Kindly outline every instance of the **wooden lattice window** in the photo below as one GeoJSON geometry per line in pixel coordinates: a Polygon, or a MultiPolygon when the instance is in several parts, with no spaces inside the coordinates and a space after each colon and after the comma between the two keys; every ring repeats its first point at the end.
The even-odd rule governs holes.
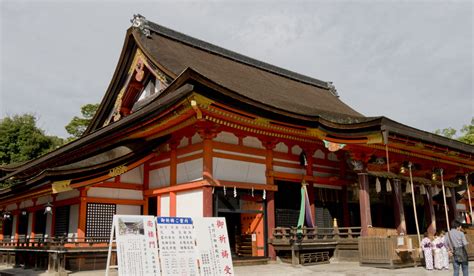
{"type": "Polygon", "coordinates": [[[87,205],[86,228],[86,237],[109,237],[111,229],[114,216],[116,212],[116,204],[89,203],[88,203],[87,205]]]}

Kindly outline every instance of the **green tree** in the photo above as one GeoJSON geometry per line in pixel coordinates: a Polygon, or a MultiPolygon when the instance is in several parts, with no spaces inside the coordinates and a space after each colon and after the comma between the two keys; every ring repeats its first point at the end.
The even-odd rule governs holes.
{"type": "MultiPolygon", "coordinates": [[[[467,144],[474,145],[474,116],[471,120],[470,125],[465,125],[460,129],[461,136],[457,137],[456,139],[462,142],[467,144]]],[[[441,130],[439,129],[435,130],[435,134],[441,135],[452,139],[456,136],[457,131],[453,128],[449,127],[441,130]]]]}
{"type": "Polygon", "coordinates": [[[70,141],[74,140],[82,136],[82,135],[87,128],[90,122],[94,116],[99,106],[99,104],[87,104],[81,107],[81,111],[82,117],[80,117],[74,116],[72,120],[65,127],[67,131],[67,132],[72,136],[67,139],[70,141]]]}
{"type": "Polygon", "coordinates": [[[15,115],[11,117],[6,117],[0,120],[0,165],[4,165],[14,163],[21,163],[38,157],[60,146],[64,143],[63,139],[55,136],[49,136],[45,135],[44,131],[36,126],[36,116],[29,114],[25,114],[21,115],[15,115]]]}

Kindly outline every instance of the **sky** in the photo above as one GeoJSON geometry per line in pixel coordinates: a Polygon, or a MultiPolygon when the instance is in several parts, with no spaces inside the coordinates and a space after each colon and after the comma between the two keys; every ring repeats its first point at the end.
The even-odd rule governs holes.
{"type": "Polygon", "coordinates": [[[127,29],[133,14],[140,13],[149,20],[186,34],[257,59],[322,80],[334,82],[342,101],[366,116],[385,116],[400,123],[428,131],[450,127],[459,129],[474,117],[474,46],[473,21],[474,5],[472,1],[368,1],[128,1],[0,1],[0,118],[30,112],[38,117],[38,125],[50,135],[69,136],[63,127],[75,116],[79,116],[81,105],[100,102],[109,84],[118,61],[127,29]]]}

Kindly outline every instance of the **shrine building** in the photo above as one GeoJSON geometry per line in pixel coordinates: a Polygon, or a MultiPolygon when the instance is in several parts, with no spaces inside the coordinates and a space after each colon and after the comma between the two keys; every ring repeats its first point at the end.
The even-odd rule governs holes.
{"type": "Polygon", "coordinates": [[[104,268],[113,214],[194,217],[225,216],[234,261],[255,258],[271,259],[288,256],[291,242],[283,241],[298,224],[302,199],[302,184],[306,187],[312,224],[304,226],[318,230],[312,250],[328,252],[329,256],[353,257],[360,253],[359,237],[370,236],[374,229],[394,229],[397,234],[412,235],[446,229],[450,220],[461,217],[470,220],[470,185],[474,168],[474,146],[407,126],[385,117],[366,117],[343,102],[333,83],[302,75],[222,48],[151,22],[140,16],[135,16],[126,36],[114,74],[95,116],[82,137],[36,159],[20,165],[0,167],[0,182],[12,185],[0,191],[0,263],[42,267],[56,265],[73,270],[104,268]],[[354,242],[346,256],[339,246],[345,237],[354,242]],[[316,241],[322,237],[334,243],[316,241]],[[50,264],[59,257],[59,264],[50,264]],[[55,257],[50,253],[59,248],[55,257]]]}

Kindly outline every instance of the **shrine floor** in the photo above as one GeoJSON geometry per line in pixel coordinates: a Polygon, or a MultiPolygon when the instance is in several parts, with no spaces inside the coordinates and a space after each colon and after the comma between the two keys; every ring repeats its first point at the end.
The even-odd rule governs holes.
{"type": "MultiPolygon", "coordinates": [[[[452,267],[446,271],[426,271],[423,267],[407,268],[392,270],[368,267],[362,267],[356,262],[334,262],[330,264],[307,266],[300,266],[294,267],[288,264],[280,263],[275,263],[263,265],[245,266],[238,266],[234,268],[236,275],[257,275],[261,276],[280,275],[314,275],[315,273],[323,275],[338,276],[376,275],[453,275],[452,267]]],[[[14,275],[37,276],[53,275],[48,274],[43,271],[38,271],[8,268],[0,265],[0,276],[14,275]]],[[[87,271],[72,273],[69,275],[80,276],[87,276],[85,275],[95,276],[104,275],[104,270],[98,270],[94,271],[87,271]]],[[[474,262],[470,262],[469,267],[469,272],[474,274],[474,262]]],[[[109,274],[112,276],[118,275],[116,272],[109,274]]]]}

